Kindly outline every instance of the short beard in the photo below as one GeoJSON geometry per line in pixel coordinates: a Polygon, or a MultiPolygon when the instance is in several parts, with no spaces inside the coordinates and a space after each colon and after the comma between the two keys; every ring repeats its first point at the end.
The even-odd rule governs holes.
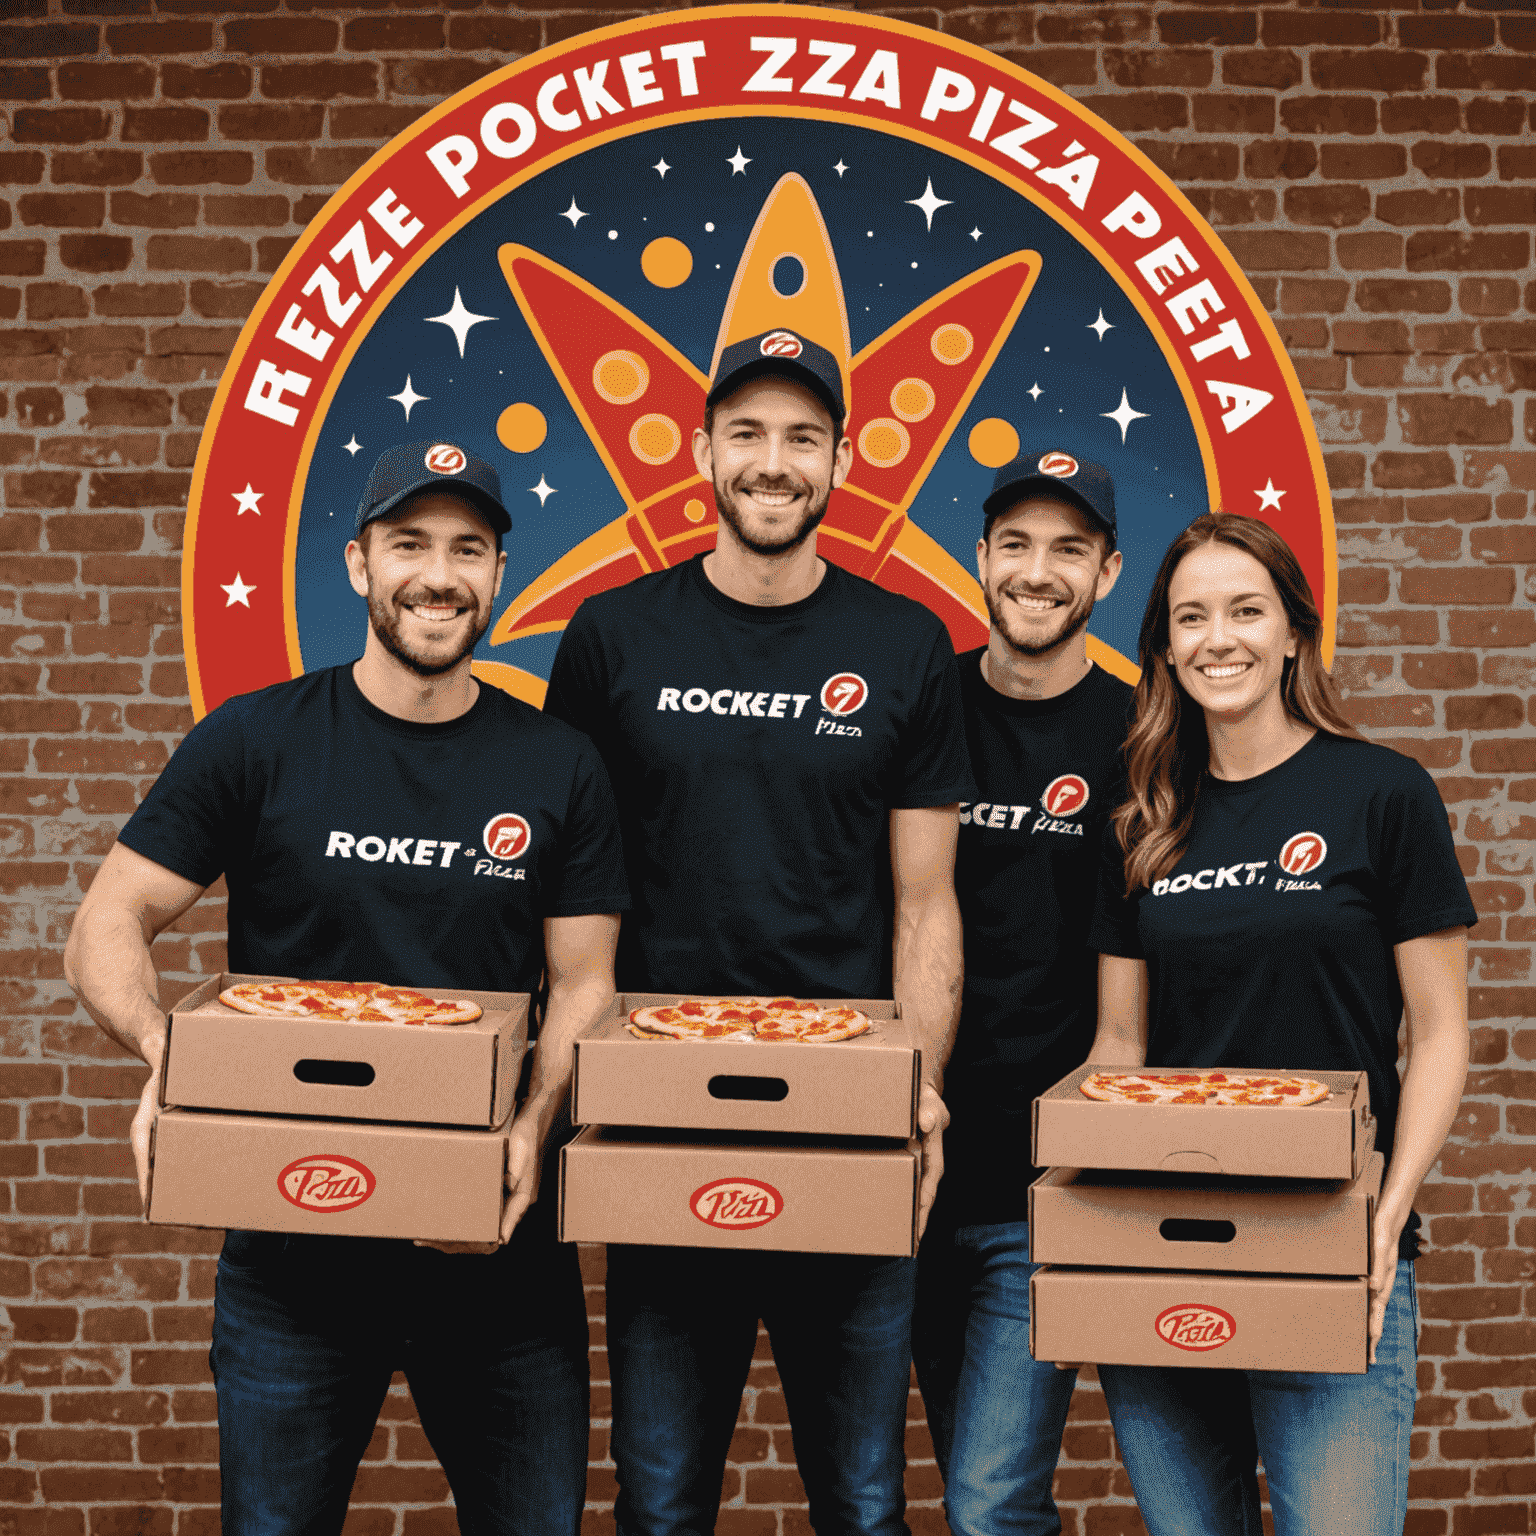
{"type": "Polygon", "coordinates": [[[1066,609],[1066,616],[1063,626],[1055,636],[1046,642],[1036,644],[1019,642],[1008,632],[1001,601],[995,597],[991,587],[986,587],[983,592],[992,627],[1012,650],[1021,656],[1038,659],[1049,655],[1074,637],[1087,625],[1095,604],[1092,590],[1076,604],[1066,609]]]}
{"type": "Polygon", "coordinates": [[[772,541],[759,540],[748,533],[732,496],[724,484],[716,479],[713,487],[718,516],[732,531],[737,541],[754,554],[764,557],[784,556],[802,545],[816,529],[825,516],[830,500],[830,487],[819,503],[808,502],[806,513],[797,527],[785,537],[772,541]]]}
{"type": "Polygon", "coordinates": [[[373,632],[385,649],[411,672],[424,679],[437,678],[455,669],[473,650],[489,627],[490,617],[488,610],[482,617],[477,607],[470,631],[465,640],[445,659],[428,660],[412,652],[401,638],[399,612],[390,601],[381,597],[371,583],[368,598],[369,619],[373,632]]]}

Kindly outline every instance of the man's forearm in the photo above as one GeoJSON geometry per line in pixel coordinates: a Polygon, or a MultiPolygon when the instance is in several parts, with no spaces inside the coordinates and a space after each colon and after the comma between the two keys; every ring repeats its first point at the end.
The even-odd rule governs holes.
{"type": "Polygon", "coordinates": [[[64,975],[95,1023],[115,1041],[152,1065],[157,1065],[164,1046],[166,1016],[158,1001],[158,978],[142,927],[127,911],[91,907],[88,897],[71,932],[64,959],[64,975]]]}
{"type": "Polygon", "coordinates": [[[941,1093],[944,1068],[952,1049],[959,1012],[963,974],[961,926],[958,904],[951,890],[930,896],[917,906],[907,905],[897,912],[894,957],[894,991],[902,1016],[916,1022],[922,1043],[925,1080],[941,1093]]]}
{"type": "Polygon", "coordinates": [[[566,1098],[574,1063],[574,1044],[578,1036],[602,1015],[615,994],[609,980],[589,977],[568,985],[552,984],[542,1026],[535,1046],[528,1095],[520,1113],[537,1115],[542,1136],[547,1134],[566,1098]]]}

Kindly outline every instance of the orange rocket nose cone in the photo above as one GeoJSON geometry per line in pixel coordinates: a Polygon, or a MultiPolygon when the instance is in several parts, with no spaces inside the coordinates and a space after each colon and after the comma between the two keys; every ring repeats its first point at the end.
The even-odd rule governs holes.
{"type": "Polygon", "coordinates": [[[831,241],[819,207],[805,179],[792,172],[780,178],[764,204],[743,251],[725,307],[709,373],[715,378],[722,352],[728,345],[781,327],[800,333],[833,354],[842,370],[845,403],[852,409],[848,360],[852,349],[843,289],[831,241]]]}

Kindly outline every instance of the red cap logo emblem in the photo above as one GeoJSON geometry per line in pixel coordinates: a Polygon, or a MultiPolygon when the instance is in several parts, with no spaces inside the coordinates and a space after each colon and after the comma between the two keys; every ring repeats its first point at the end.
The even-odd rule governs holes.
{"type": "Polygon", "coordinates": [[[1327,844],[1320,834],[1308,831],[1294,835],[1283,845],[1279,858],[1279,863],[1285,872],[1292,875],[1302,875],[1316,870],[1323,862],[1327,853],[1327,844]]]}
{"type": "Polygon", "coordinates": [[[1217,1349],[1231,1340],[1236,1334],[1235,1320],[1223,1310],[1202,1304],[1181,1304],[1168,1308],[1157,1316],[1154,1326],[1159,1337],[1175,1347],[1186,1351],[1201,1352],[1217,1349]]]}
{"type": "Polygon", "coordinates": [[[845,672],[833,676],[824,683],[820,696],[821,707],[833,715],[846,716],[856,712],[867,700],[868,688],[864,679],[857,674],[845,672]]]}
{"type": "Polygon", "coordinates": [[[1042,808],[1050,815],[1057,817],[1075,816],[1087,803],[1089,798],[1089,788],[1084,779],[1078,775],[1069,773],[1055,778],[1046,788],[1041,799],[1042,808]]]}
{"type": "Polygon", "coordinates": [[[1079,466],[1075,458],[1064,452],[1057,451],[1043,455],[1039,460],[1037,466],[1038,472],[1060,478],[1070,478],[1078,472],[1079,466]]]}
{"type": "Polygon", "coordinates": [[[316,1154],[297,1159],[282,1169],[277,1178],[278,1188],[284,1199],[300,1209],[328,1214],[353,1209],[368,1199],[376,1188],[376,1177],[361,1163],[345,1156],[316,1154]]]}
{"type": "Polygon", "coordinates": [[[426,467],[435,473],[447,475],[457,474],[465,468],[467,459],[463,451],[454,445],[443,443],[432,446],[427,452],[424,462],[426,467]]]}
{"type": "Polygon", "coordinates": [[[771,333],[764,337],[760,344],[760,353],[765,356],[793,358],[800,356],[804,349],[801,340],[791,332],[780,330],[771,333]]]}
{"type": "Polygon", "coordinates": [[[486,856],[495,859],[516,860],[526,851],[531,840],[531,828],[524,818],[516,813],[500,813],[488,821],[482,833],[482,840],[486,856]]]}
{"type": "Polygon", "coordinates": [[[696,1190],[690,1198],[690,1209],[697,1219],[713,1227],[735,1230],[743,1230],[761,1227],[777,1217],[784,1208],[783,1198],[773,1186],[749,1177],[715,1180],[696,1190]]]}

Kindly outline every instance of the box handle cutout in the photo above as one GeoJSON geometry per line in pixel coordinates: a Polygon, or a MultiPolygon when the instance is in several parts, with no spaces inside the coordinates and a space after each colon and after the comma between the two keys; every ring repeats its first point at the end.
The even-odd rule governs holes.
{"type": "Polygon", "coordinates": [[[708,1080],[709,1095],[715,1099],[769,1102],[780,1102],[788,1096],[788,1083],[783,1078],[742,1075],[717,1075],[708,1080]]]}
{"type": "Polygon", "coordinates": [[[301,1082],[312,1084],[365,1087],[373,1083],[376,1075],[374,1067],[367,1062],[357,1061],[314,1059],[301,1059],[294,1065],[294,1076],[301,1082]]]}
{"type": "Polygon", "coordinates": [[[1166,1240],[1191,1242],[1226,1243],[1233,1241],[1236,1235],[1235,1224],[1228,1220],[1209,1220],[1168,1218],[1161,1223],[1159,1229],[1160,1236],[1166,1240]]]}

